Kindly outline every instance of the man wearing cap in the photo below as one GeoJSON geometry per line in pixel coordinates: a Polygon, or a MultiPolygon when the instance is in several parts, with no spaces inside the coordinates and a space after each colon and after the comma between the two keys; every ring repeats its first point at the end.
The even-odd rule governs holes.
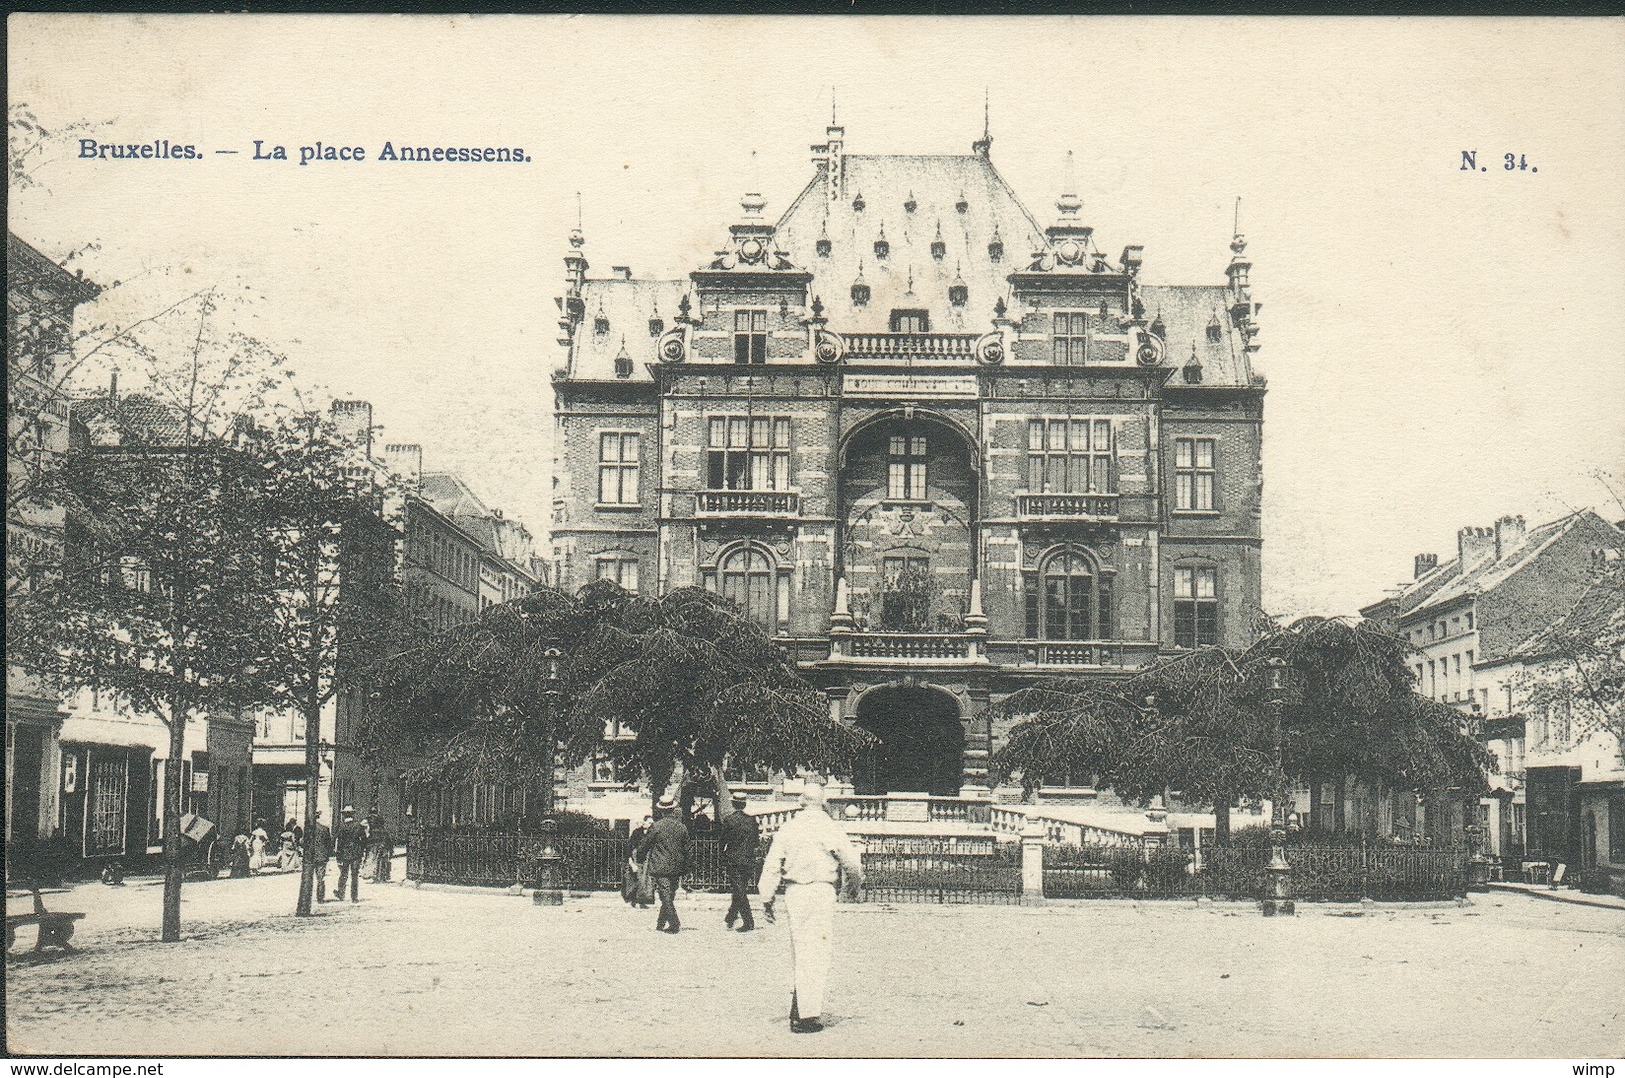
{"type": "Polygon", "coordinates": [[[727,927],[732,928],[736,919],[740,920],[739,932],[748,932],[754,930],[754,922],[747,894],[747,890],[754,874],[759,846],[759,826],[757,821],[744,810],[749,798],[743,790],[732,793],[732,811],[722,818],[720,829],[721,861],[729,882],[732,899],[725,921],[727,927]]]}
{"type": "Polygon", "coordinates": [[[342,819],[335,838],[335,856],[339,866],[339,874],[335,897],[335,901],[342,901],[347,877],[350,885],[350,901],[358,902],[360,864],[366,850],[367,840],[365,828],[356,818],[353,806],[345,805],[341,812],[342,819]]]}
{"type": "Polygon", "coordinates": [[[815,1033],[823,1028],[821,1018],[825,985],[832,958],[832,933],[837,883],[844,869],[847,891],[855,896],[862,883],[862,861],[842,828],[826,813],[823,787],[809,783],[802,791],[802,809],[779,829],[771,844],[758,885],[768,920],[772,921],[779,882],[785,882],[785,906],[790,928],[794,983],[790,1016],[791,1030],[797,1033],[815,1033]]]}
{"type": "Polygon", "coordinates": [[[667,794],[656,805],[656,820],[638,849],[638,855],[644,862],[644,870],[652,879],[661,904],[656,929],[673,935],[680,931],[680,921],[673,903],[679,879],[687,870],[689,839],[687,828],[677,816],[675,800],[667,794]]]}

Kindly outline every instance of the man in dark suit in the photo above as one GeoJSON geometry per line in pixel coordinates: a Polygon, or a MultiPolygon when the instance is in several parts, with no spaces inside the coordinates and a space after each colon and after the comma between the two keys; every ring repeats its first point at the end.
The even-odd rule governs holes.
{"type": "Polygon", "coordinates": [[[687,870],[689,840],[688,829],[677,816],[675,800],[669,795],[661,798],[656,807],[657,819],[637,851],[645,864],[644,870],[652,879],[661,904],[656,929],[675,935],[680,929],[680,920],[673,904],[679,879],[687,870]]]}
{"type": "Polygon", "coordinates": [[[310,833],[306,851],[313,867],[316,887],[316,902],[325,902],[328,863],[334,853],[334,839],[331,829],[319,820],[310,833]]]}
{"type": "Polygon", "coordinates": [[[758,871],[759,823],[745,811],[748,796],[741,790],[732,794],[732,811],[723,817],[720,826],[722,864],[728,879],[732,900],[724,923],[731,929],[736,919],[740,920],[739,933],[754,930],[754,921],[746,891],[758,871]]]}
{"type": "Polygon", "coordinates": [[[347,804],[342,811],[342,820],[336,836],[335,851],[340,871],[334,900],[342,901],[347,878],[349,882],[351,902],[358,902],[360,865],[367,846],[366,828],[355,818],[355,809],[347,804]]]}

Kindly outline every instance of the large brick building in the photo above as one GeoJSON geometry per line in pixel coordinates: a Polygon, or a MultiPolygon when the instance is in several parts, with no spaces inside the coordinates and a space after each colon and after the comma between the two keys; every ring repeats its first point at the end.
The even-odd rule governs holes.
{"type": "Polygon", "coordinates": [[[925,791],[942,796],[985,784],[987,758],[1003,733],[977,718],[982,706],[1041,676],[1117,676],[1175,648],[1250,642],[1260,611],[1260,451],[1264,381],[1253,369],[1257,329],[1241,235],[1209,285],[1174,286],[1144,280],[1140,247],[1104,254],[1070,190],[1057,199],[1054,223],[1040,224],[997,172],[985,134],[966,155],[849,155],[841,127],[830,126],[810,181],[775,223],[758,195],[745,195],[740,220],[718,231],[723,247],[679,280],[639,280],[625,267],[591,277],[582,232],[571,233],[560,322],[567,363],[554,377],[557,409],[552,578],[567,590],[604,577],[647,595],[696,584],[728,595],[793,651],[804,674],[827,691],[832,720],[859,722],[886,746],[853,777],[860,792],[925,791]]]}

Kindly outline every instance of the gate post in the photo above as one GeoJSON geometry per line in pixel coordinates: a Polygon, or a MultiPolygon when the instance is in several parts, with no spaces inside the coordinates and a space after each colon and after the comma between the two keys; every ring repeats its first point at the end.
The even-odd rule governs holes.
{"type": "Polygon", "coordinates": [[[1043,905],[1045,900],[1043,872],[1045,829],[1041,822],[1028,819],[1021,836],[1022,905],[1043,905]]]}

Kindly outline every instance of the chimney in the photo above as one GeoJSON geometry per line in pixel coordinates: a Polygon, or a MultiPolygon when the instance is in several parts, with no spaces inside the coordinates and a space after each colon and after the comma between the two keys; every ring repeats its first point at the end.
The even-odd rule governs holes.
{"type": "Polygon", "coordinates": [[[1497,560],[1503,559],[1523,544],[1526,534],[1526,522],[1523,516],[1506,515],[1497,520],[1495,526],[1495,543],[1497,560]]]}
{"type": "Polygon", "coordinates": [[[1460,561],[1460,571],[1464,573],[1495,556],[1495,534],[1493,529],[1488,527],[1468,527],[1458,530],[1458,554],[1460,561]]]}
{"type": "Polygon", "coordinates": [[[369,402],[357,400],[337,400],[331,405],[331,418],[339,434],[358,447],[369,460],[372,456],[372,407],[369,402]]]}
{"type": "Polygon", "coordinates": [[[1413,579],[1419,579],[1436,568],[1438,563],[1438,555],[1432,553],[1416,554],[1414,562],[1414,574],[1413,579]]]}
{"type": "Polygon", "coordinates": [[[399,480],[402,486],[409,490],[415,490],[420,486],[422,470],[422,447],[417,444],[387,444],[384,448],[384,459],[387,470],[399,480]]]}

